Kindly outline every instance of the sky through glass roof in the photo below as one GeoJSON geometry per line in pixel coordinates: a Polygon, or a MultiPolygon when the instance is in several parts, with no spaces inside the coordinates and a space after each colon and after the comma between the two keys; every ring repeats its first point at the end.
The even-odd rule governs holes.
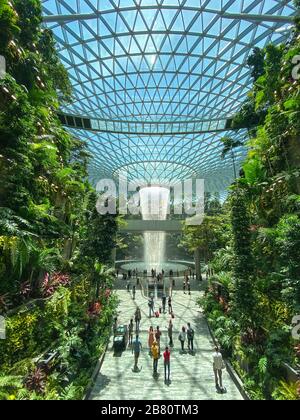
{"type": "MultiPolygon", "coordinates": [[[[208,189],[222,191],[231,183],[233,173],[230,159],[221,160],[220,137],[230,133],[189,133],[190,125],[206,127],[207,121],[229,119],[241,106],[251,86],[251,77],[245,62],[254,46],[264,47],[268,42],[278,43],[285,39],[287,22],[279,19],[283,16],[290,16],[295,12],[291,1],[257,0],[127,0],[43,0],[43,9],[46,25],[54,31],[60,56],[69,73],[74,90],[74,101],[62,109],[64,113],[93,119],[94,128],[115,124],[118,132],[98,132],[70,129],[75,135],[87,139],[94,157],[90,169],[91,179],[95,182],[102,177],[115,175],[122,169],[127,168],[132,178],[144,177],[149,182],[154,179],[161,182],[176,179],[184,179],[192,176],[205,177],[208,189]],[[123,127],[130,127],[137,122],[144,133],[137,134],[124,132],[123,127]],[[279,18],[262,20],[248,19],[249,15],[260,15],[264,14],[279,18]],[[163,136],[158,127],[170,128],[163,136]],[[156,123],[157,131],[153,132],[152,128],[156,123]]],[[[238,160],[245,156],[245,150],[241,148],[238,152],[238,160]]],[[[245,137],[246,133],[242,129],[236,136],[245,137]]]]}

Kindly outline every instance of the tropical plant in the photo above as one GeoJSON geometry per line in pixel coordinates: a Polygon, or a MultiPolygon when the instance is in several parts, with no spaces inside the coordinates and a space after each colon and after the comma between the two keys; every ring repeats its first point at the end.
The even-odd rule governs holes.
{"type": "Polygon", "coordinates": [[[39,394],[43,394],[45,392],[47,375],[46,374],[41,368],[37,368],[27,376],[24,382],[25,387],[30,391],[33,391],[39,394]]]}
{"type": "Polygon", "coordinates": [[[98,261],[96,261],[94,265],[94,278],[96,289],[95,296],[97,300],[99,297],[100,291],[100,287],[105,289],[110,288],[112,287],[113,283],[113,278],[114,270],[111,268],[109,268],[103,264],[98,261]]]}
{"type": "Polygon", "coordinates": [[[279,383],[279,385],[275,390],[272,395],[272,397],[276,400],[296,400],[300,399],[298,392],[298,385],[295,383],[288,383],[282,380],[279,383]]]}
{"type": "Polygon", "coordinates": [[[237,179],[236,160],[235,156],[234,149],[242,146],[244,144],[239,140],[228,137],[224,137],[222,138],[221,139],[221,143],[222,141],[224,147],[221,156],[224,160],[226,156],[229,152],[230,153],[232,161],[234,177],[234,179],[237,179]]]}

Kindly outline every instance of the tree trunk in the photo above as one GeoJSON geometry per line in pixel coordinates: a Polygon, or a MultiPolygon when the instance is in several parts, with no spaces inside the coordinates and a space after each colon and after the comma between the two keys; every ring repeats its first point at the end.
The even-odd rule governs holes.
{"type": "Polygon", "coordinates": [[[201,279],[201,261],[200,250],[201,249],[197,248],[194,253],[195,267],[196,274],[196,278],[199,282],[201,279]]]}
{"type": "Polygon", "coordinates": [[[234,178],[236,181],[237,177],[236,166],[235,161],[235,157],[234,153],[233,148],[231,148],[232,158],[233,164],[234,178]]]}

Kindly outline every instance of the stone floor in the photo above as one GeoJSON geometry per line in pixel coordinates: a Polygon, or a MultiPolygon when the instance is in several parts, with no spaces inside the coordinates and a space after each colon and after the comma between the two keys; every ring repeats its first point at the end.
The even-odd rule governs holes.
{"type": "MultiPolygon", "coordinates": [[[[159,378],[154,378],[152,372],[152,361],[147,344],[148,340],[148,331],[150,324],[155,327],[159,325],[162,332],[162,349],[167,343],[167,327],[170,315],[163,315],[157,319],[148,319],[148,313],[147,298],[143,295],[143,290],[137,290],[136,301],[132,300],[132,295],[125,290],[118,290],[118,295],[120,299],[119,314],[119,324],[127,324],[134,313],[137,305],[142,309],[142,316],[140,336],[143,347],[139,362],[139,372],[133,372],[134,356],[129,348],[121,354],[114,354],[111,341],[101,369],[90,397],[93,400],[239,400],[243,399],[227,372],[224,371],[224,384],[227,392],[223,394],[217,393],[215,386],[212,368],[212,361],[213,343],[204,317],[196,304],[196,299],[201,295],[200,291],[192,291],[192,296],[184,295],[182,291],[177,290],[173,291],[173,307],[175,315],[174,324],[174,348],[171,355],[171,382],[168,386],[164,383],[163,360],[159,359],[159,378]],[[179,329],[190,321],[195,331],[195,354],[181,354],[178,338],[179,329]]],[[[161,302],[156,302],[157,309],[161,302]]]]}

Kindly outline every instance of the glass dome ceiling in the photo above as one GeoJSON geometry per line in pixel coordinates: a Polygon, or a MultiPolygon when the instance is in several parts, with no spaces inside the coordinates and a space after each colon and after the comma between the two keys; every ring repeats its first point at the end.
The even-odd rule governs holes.
{"type": "MultiPolygon", "coordinates": [[[[251,85],[250,71],[246,65],[247,58],[255,46],[262,47],[270,42],[279,43],[288,37],[287,28],[295,11],[290,0],[149,0],[43,0],[44,23],[54,31],[60,56],[69,73],[74,90],[74,101],[61,110],[65,115],[90,119],[90,129],[69,128],[74,135],[86,139],[94,157],[90,166],[90,174],[92,181],[96,182],[103,177],[115,176],[122,170],[128,170],[131,179],[140,179],[147,182],[172,182],[195,176],[205,178],[207,189],[211,191],[223,191],[233,179],[232,163],[229,157],[224,160],[220,157],[222,149],[219,139],[225,135],[246,138],[245,130],[232,133],[225,130],[226,120],[234,115],[245,99],[251,85]]],[[[243,159],[245,152],[243,147],[237,151],[237,160],[243,159]]]]}

